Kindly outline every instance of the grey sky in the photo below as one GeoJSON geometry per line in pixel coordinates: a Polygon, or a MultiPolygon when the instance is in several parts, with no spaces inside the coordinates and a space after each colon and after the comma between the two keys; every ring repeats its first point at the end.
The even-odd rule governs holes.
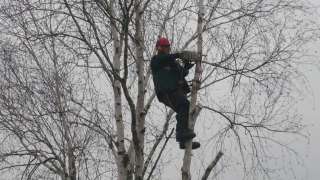
{"type": "MultiPolygon", "coordinates": [[[[306,76],[309,82],[310,87],[313,93],[313,94],[302,101],[299,105],[299,110],[303,117],[303,119],[308,126],[308,130],[310,134],[310,140],[309,144],[304,147],[303,146],[298,149],[299,153],[304,157],[306,168],[306,180],[320,180],[320,171],[319,167],[320,157],[319,151],[320,149],[320,145],[319,141],[320,137],[320,123],[319,119],[320,115],[320,85],[319,81],[320,73],[320,65],[316,66],[303,66],[303,72],[306,76]]],[[[320,62],[319,58],[320,56],[320,43],[319,41],[313,44],[309,51],[316,56],[311,58],[314,61],[320,62]]],[[[309,1],[316,5],[318,9],[318,13],[316,17],[315,17],[318,22],[320,22],[320,17],[319,19],[320,11],[319,12],[320,0],[311,0],[309,1]]]]}
{"type": "MultiPolygon", "coordinates": [[[[305,148],[299,148],[299,153],[305,157],[305,163],[307,170],[307,180],[319,180],[320,176],[319,166],[320,158],[319,149],[320,151],[320,145],[319,141],[320,137],[320,123],[319,119],[320,115],[320,86],[319,82],[320,72],[319,66],[317,66],[307,68],[304,72],[310,84],[310,88],[312,89],[313,95],[309,96],[303,101],[299,105],[299,112],[303,115],[303,119],[308,126],[308,130],[310,134],[310,141],[309,145],[305,148]]],[[[319,42],[315,44],[315,51],[320,48],[320,44],[319,42]]],[[[319,57],[319,51],[315,54],[319,57]]]]}

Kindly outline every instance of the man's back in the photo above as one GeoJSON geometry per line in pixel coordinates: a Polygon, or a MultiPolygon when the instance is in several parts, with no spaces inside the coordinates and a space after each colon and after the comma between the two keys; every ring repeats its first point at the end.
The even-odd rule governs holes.
{"type": "Polygon", "coordinates": [[[185,82],[184,77],[186,74],[186,72],[182,66],[176,62],[176,58],[178,58],[178,54],[159,54],[155,56],[154,56],[151,61],[151,66],[155,88],[156,92],[158,93],[172,91],[178,88],[179,82],[184,80],[185,82]]]}

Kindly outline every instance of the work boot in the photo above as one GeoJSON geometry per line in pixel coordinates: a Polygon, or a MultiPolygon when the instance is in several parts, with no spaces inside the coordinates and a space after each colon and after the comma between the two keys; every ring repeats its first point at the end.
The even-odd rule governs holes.
{"type": "MultiPolygon", "coordinates": [[[[192,149],[198,149],[200,147],[200,143],[198,142],[192,142],[192,149]]],[[[180,149],[185,149],[186,147],[185,142],[180,142],[179,145],[180,149]]]]}
{"type": "Polygon", "coordinates": [[[196,135],[193,131],[191,131],[193,130],[187,129],[180,132],[180,131],[177,132],[176,137],[177,142],[186,142],[184,141],[192,139],[197,136],[196,135]]]}

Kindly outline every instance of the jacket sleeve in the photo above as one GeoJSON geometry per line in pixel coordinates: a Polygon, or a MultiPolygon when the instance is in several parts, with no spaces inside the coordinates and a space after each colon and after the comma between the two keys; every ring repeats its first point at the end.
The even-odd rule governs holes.
{"type": "Polygon", "coordinates": [[[188,62],[184,62],[184,66],[182,67],[181,68],[183,72],[184,76],[184,77],[188,75],[189,73],[189,69],[190,69],[196,64],[192,64],[188,62]]]}
{"type": "Polygon", "coordinates": [[[182,75],[181,78],[183,78],[188,75],[189,71],[190,70],[184,67],[186,66],[182,66],[179,64],[177,64],[177,68],[178,72],[182,75]]]}
{"type": "Polygon", "coordinates": [[[174,63],[174,62],[178,57],[179,59],[179,53],[174,53],[176,54],[161,54],[157,55],[152,58],[151,66],[153,70],[156,70],[162,68],[162,67],[170,65],[170,64],[174,63]]]}

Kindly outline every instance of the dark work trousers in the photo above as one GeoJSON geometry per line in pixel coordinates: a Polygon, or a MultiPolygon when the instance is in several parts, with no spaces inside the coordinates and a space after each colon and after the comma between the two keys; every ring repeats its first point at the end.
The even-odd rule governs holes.
{"type": "Polygon", "coordinates": [[[169,92],[161,93],[161,98],[158,100],[168,106],[176,112],[176,118],[177,122],[176,127],[176,138],[179,142],[183,141],[181,136],[183,132],[184,131],[188,129],[188,124],[189,108],[190,104],[187,98],[187,96],[185,92],[180,88],[177,88],[179,89],[169,92]]]}

